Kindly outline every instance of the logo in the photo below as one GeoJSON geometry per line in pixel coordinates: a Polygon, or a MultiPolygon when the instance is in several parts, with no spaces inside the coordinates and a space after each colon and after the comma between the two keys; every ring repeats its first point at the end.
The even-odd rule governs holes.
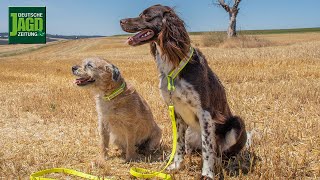
{"type": "Polygon", "coordinates": [[[46,7],[9,7],[9,44],[45,44],[46,42],[46,7]]]}

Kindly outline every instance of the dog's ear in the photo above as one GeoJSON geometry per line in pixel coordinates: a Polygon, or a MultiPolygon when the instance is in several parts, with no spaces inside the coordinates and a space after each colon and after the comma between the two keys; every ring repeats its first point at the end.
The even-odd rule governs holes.
{"type": "Polygon", "coordinates": [[[190,39],[188,34],[185,28],[184,23],[176,14],[172,8],[168,7],[166,7],[166,9],[163,15],[162,24],[163,22],[161,33],[160,31],[159,38],[159,43],[164,53],[168,55],[170,61],[177,67],[180,61],[188,56],[188,54],[190,46],[190,39]]]}
{"type": "Polygon", "coordinates": [[[112,80],[116,82],[119,81],[120,77],[120,72],[118,68],[116,66],[112,65],[112,80]]]}

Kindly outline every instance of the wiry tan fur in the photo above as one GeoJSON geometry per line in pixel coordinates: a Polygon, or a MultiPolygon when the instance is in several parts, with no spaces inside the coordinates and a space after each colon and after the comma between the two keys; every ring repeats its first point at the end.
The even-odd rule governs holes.
{"type": "Polygon", "coordinates": [[[159,146],[161,137],[161,130],[154,121],[150,108],[146,102],[136,91],[133,87],[127,84],[125,88],[125,91],[110,101],[106,101],[103,97],[112,93],[115,89],[119,88],[124,81],[117,67],[102,59],[98,58],[89,58],[84,60],[83,66],[73,66],[73,73],[80,77],[89,77],[95,80],[92,84],[92,89],[95,95],[96,103],[96,107],[98,114],[98,123],[99,133],[101,137],[101,146],[102,156],[106,159],[108,151],[109,143],[115,143],[126,155],[126,161],[134,160],[137,156],[137,150],[148,151],[156,149],[159,146]]]}

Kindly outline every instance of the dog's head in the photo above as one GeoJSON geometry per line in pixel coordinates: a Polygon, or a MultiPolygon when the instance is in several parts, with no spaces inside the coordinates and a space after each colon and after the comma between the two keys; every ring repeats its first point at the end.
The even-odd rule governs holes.
{"type": "MultiPolygon", "coordinates": [[[[180,60],[188,56],[190,45],[190,40],[187,32],[185,28],[184,23],[177,15],[171,7],[159,5],[154,5],[144,10],[138,17],[132,18],[128,18],[120,20],[120,24],[123,30],[132,33],[137,33],[133,36],[129,37],[127,41],[129,45],[134,46],[141,45],[146,43],[155,42],[159,45],[164,53],[168,55],[169,59],[175,64],[178,64],[180,60]]],[[[156,52],[152,52],[153,54],[156,52]]]]}
{"type": "Polygon", "coordinates": [[[88,58],[83,61],[82,65],[76,65],[72,67],[72,73],[78,77],[75,82],[78,86],[85,86],[91,84],[95,84],[96,86],[100,86],[104,88],[110,88],[115,85],[113,84],[118,84],[121,78],[120,72],[118,68],[112,64],[102,59],[98,58],[88,58]]]}
{"type": "Polygon", "coordinates": [[[156,40],[157,40],[159,34],[162,30],[163,26],[166,22],[166,18],[170,17],[170,13],[174,14],[173,10],[170,7],[158,5],[154,5],[144,10],[138,17],[132,18],[128,18],[120,20],[120,24],[123,30],[130,33],[134,33],[138,32],[137,34],[133,36],[128,38],[128,44],[133,46],[140,45],[156,40]]]}

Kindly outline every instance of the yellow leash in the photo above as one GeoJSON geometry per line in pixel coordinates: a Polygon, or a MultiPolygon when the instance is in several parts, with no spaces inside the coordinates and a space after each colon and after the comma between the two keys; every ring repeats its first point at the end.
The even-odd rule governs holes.
{"type": "Polygon", "coordinates": [[[173,161],[176,150],[177,144],[177,134],[176,121],[174,111],[174,107],[173,105],[169,105],[169,112],[172,123],[173,139],[173,145],[171,154],[169,160],[162,170],[158,172],[152,172],[149,170],[143,168],[139,168],[135,167],[130,168],[130,174],[135,177],[140,178],[149,178],[158,177],[167,180],[172,180],[171,175],[163,173],[163,172],[171,163],[173,161]]]}
{"type": "MultiPolygon", "coordinates": [[[[166,165],[159,171],[151,171],[147,169],[135,167],[130,168],[130,174],[135,177],[140,178],[151,178],[156,177],[161,178],[165,180],[170,180],[172,179],[171,175],[162,172],[171,164],[172,160],[173,161],[177,146],[177,131],[175,115],[174,110],[174,106],[172,100],[172,93],[175,89],[174,80],[180,72],[186,65],[192,57],[194,52],[194,48],[190,47],[190,51],[189,58],[181,61],[178,68],[169,73],[167,77],[168,85],[168,89],[170,96],[169,110],[170,118],[172,123],[173,139],[173,145],[171,154],[169,159],[166,165]]],[[[102,178],[74,170],[70,169],[62,168],[51,168],[53,169],[48,169],[36,172],[30,175],[30,180],[57,180],[50,178],[44,178],[43,176],[47,174],[54,173],[62,173],[67,174],[92,180],[111,180],[106,178],[102,178]]],[[[109,101],[114,98],[118,95],[122,93],[125,87],[125,82],[120,87],[108,96],[103,97],[109,101]]]]}
{"type": "Polygon", "coordinates": [[[44,175],[52,173],[62,173],[77,176],[75,177],[87,178],[85,179],[96,180],[107,180],[104,178],[99,178],[99,177],[84,173],[75,170],[63,168],[51,168],[53,169],[48,169],[40,171],[37,172],[30,175],[30,180],[56,180],[52,178],[47,178],[43,177],[44,175]]]}

